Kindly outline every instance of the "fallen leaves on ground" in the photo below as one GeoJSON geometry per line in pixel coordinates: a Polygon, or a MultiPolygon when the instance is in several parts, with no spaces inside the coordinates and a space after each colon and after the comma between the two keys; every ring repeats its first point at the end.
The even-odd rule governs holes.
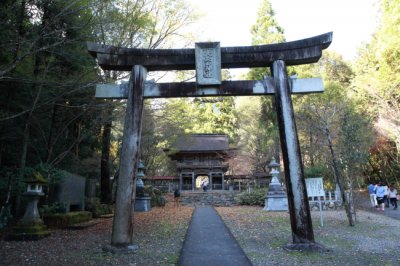
{"type": "MultiPolygon", "coordinates": [[[[324,226],[320,226],[320,213],[316,211],[312,212],[312,220],[316,242],[320,243],[331,251],[324,253],[294,252],[285,251],[282,247],[292,242],[292,236],[290,224],[290,217],[288,212],[271,212],[265,211],[260,207],[238,206],[234,207],[220,207],[216,208],[230,230],[254,265],[399,265],[400,260],[399,245],[400,233],[400,221],[379,214],[362,211],[357,212],[358,221],[355,227],[348,226],[347,217],[343,210],[323,212],[324,226]]],[[[175,265],[179,258],[179,254],[194,208],[184,206],[174,207],[170,196],[168,205],[163,208],[154,208],[149,212],[134,212],[134,244],[140,245],[137,253],[128,255],[107,253],[102,251],[103,246],[110,245],[112,225],[112,218],[100,219],[100,224],[81,230],[52,230],[51,236],[39,241],[0,241],[0,265],[141,265],[175,265]]]]}
{"type": "Polygon", "coordinates": [[[49,237],[36,241],[0,241],[0,265],[174,265],[179,258],[179,254],[191,217],[193,211],[193,207],[174,207],[171,200],[165,207],[159,207],[153,208],[148,212],[134,212],[134,233],[133,242],[139,246],[138,251],[134,254],[114,254],[102,251],[102,248],[110,244],[112,228],[112,218],[99,218],[100,223],[88,228],[80,230],[52,229],[49,237]]]}

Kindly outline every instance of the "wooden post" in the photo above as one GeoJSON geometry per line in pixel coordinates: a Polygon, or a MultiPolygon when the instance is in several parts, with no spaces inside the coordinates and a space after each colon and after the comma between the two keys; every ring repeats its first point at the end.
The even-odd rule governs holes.
{"type": "Polygon", "coordinates": [[[214,190],[213,189],[213,177],[211,173],[209,171],[208,175],[209,179],[209,183],[210,191],[214,190]]]}
{"type": "Polygon", "coordinates": [[[179,178],[179,190],[182,191],[182,183],[183,185],[182,178],[182,173],[180,173],[179,178]]]}
{"type": "Polygon", "coordinates": [[[195,178],[194,173],[192,170],[192,175],[191,190],[194,191],[195,189],[195,178]]]}
{"type": "Polygon", "coordinates": [[[145,68],[141,66],[135,65],[132,70],[129,85],[129,90],[124,127],[123,139],[121,152],[120,173],[119,175],[116,199],[116,204],[113,223],[111,246],[125,247],[132,244],[133,226],[133,215],[132,201],[135,197],[135,177],[137,172],[138,158],[140,146],[141,132],[142,122],[144,86],[147,72],[145,68]]]}
{"type": "Polygon", "coordinates": [[[315,249],[315,244],[311,216],[308,202],[307,193],[300,150],[295,121],[293,107],[290,95],[289,86],[285,62],[281,60],[273,61],[272,70],[274,79],[276,84],[275,97],[275,105],[278,121],[280,138],[284,164],[288,200],[288,204],[290,215],[293,243],[287,246],[288,249],[303,250],[315,249]]]}

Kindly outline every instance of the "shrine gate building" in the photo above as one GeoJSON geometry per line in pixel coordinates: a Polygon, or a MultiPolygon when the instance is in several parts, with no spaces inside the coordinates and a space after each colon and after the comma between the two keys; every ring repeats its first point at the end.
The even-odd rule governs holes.
{"type": "Polygon", "coordinates": [[[205,182],[208,190],[225,190],[225,173],[228,169],[229,165],[227,161],[230,152],[227,134],[194,134],[189,136],[179,137],[173,146],[169,149],[165,150],[173,161],[176,161],[177,169],[179,176],[179,188],[182,190],[189,190],[194,191],[197,189],[202,189],[202,183],[205,182]]]}

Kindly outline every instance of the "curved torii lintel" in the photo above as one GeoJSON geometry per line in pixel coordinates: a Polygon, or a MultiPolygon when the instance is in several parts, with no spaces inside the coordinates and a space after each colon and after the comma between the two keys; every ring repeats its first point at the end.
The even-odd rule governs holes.
{"type": "MultiPolygon", "coordinates": [[[[279,60],[283,60],[287,66],[314,63],[318,61],[322,54],[322,50],[327,48],[332,43],[332,31],[324,34],[305,39],[284,43],[254,46],[226,47],[221,47],[221,68],[240,68],[263,67],[271,66],[274,61],[279,60]]],[[[195,62],[195,49],[145,49],[127,48],[103,45],[95,43],[87,43],[87,48],[91,55],[97,58],[98,64],[105,70],[131,71],[134,65],[142,65],[149,71],[188,70],[192,70],[196,69],[195,62]]]]}

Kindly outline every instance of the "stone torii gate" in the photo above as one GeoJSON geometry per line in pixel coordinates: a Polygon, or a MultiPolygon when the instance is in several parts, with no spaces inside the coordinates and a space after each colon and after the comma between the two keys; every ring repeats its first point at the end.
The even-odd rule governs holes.
{"type": "Polygon", "coordinates": [[[108,46],[92,43],[87,44],[88,51],[96,58],[99,66],[105,70],[131,71],[130,82],[125,85],[117,85],[101,84],[96,87],[96,98],[128,98],[121,155],[120,170],[111,244],[115,246],[126,247],[132,244],[132,201],[135,197],[136,172],[140,146],[143,103],[145,98],[192,97],[213,96],[274,95],[279,127],[280,139],[284,165],[293,242],[285,248],[297,250],[321,250],[325,248],[315,242],[306,188],[299,143],[290,93],[307,93],[323,91],[322,80],[318,78],[306,79],[294,79],[287,76],[286,66],[306,64],[317,62],[322,54],[322,50],[327,48],[332,40],[332,32],[317,36],[292,42],[268,45],[220,48],[218,43],[196,43],[196,49],[139,49],[108,46]],[[259,81],[220,81],[220,68],[251,68],[253,67],[270,67],[272,76],[259,81]],[[169,83],[146,82],[147,71],[168,71],[171,70],[197,70],[197,82],[169,83]]]}

